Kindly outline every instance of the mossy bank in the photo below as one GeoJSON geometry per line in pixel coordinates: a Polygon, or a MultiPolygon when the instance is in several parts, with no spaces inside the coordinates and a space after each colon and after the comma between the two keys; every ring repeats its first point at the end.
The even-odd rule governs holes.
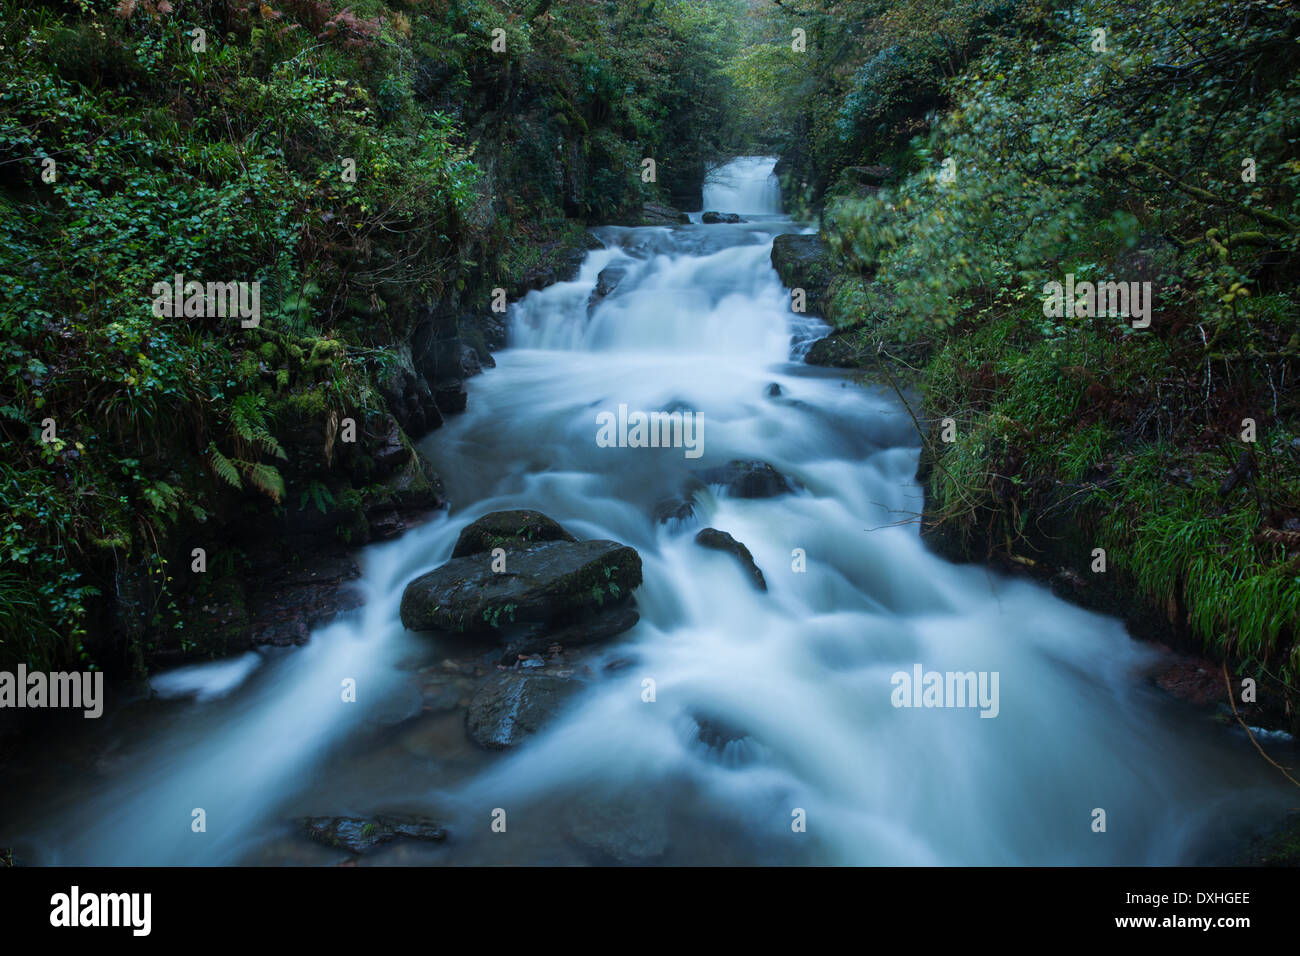
{"type": "Polygon", "coordinates": [[[729,149],[726,8],[675,2],[592,5],[486,0],[341,4],[304,0],[259,4],[84,0],[72,6],[7,4],[0,39],[0,269],[4,282],[0,431],[5,517],[0,546],[0,663],[142,674],[158,662],[223,654],[257,643],[300,642],[322,618],[352,605],[350,547],[400,533],[416,513],[445,505],[439,482],[411,444],[466,406],[465,385],[505,342],[503,303],[572,273],[591,244],[590,223],[640,221],[643,202],[697,204],[706,159],[729,149]],[[259,292],[258,316],[215,314],[202,299],[175,316],[152,309],[156,283],[236,283],[259,292]]]}

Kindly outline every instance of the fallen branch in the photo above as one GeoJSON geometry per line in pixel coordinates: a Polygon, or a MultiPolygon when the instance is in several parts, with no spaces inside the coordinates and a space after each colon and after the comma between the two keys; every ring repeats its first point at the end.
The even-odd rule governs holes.
{"type": "Polygon", "coordinates": [[[1265,752],[1255,737],[1249,726],[1240,715],[1237,708],[1226,661],[1224,661],[1222,667],[1230,705],[1234,715],[1245,731],[1257,750],[1265,760],[1276,768],[1293,784],[1300,788],[1300,782],[1265,752]]]}

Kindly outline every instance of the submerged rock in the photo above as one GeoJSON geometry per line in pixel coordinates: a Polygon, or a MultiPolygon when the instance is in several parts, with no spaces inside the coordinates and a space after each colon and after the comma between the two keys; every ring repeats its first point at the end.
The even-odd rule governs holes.
{"type": "Polygon", "coordinates": [[[714,211],[705,211],[702,216],[702,222],[705,224],[734,224],[742,222],[741,218],[738,214],[732,213],[721,213],[714,211]]]}
{"type": "Polygon", "coordinates": [[[309,817],[302,820],[303,829],[310,838],[327,846],[345,849],[355,853],[362,853],[379,845],[403,838],[431,841],[446,840],[447,832],[433,820],[425,817],[396,814],[381,814],[371,818],[343,816],[329,816],[309,817]]]}
{"type": "Polygon", "coordinates": [[[515,623],[563,626],[584,613],[613,608],[628,598],[641,581],[641,562],[636,550],[616,542],[603,540],[570,542],[561,540],[536,543],[519,550],[507,550],[506,571],[496,572],[488,555],[476,554],[454,559],[410,583],[403,594],[400,613],[403,625],[411,630],[431,630],[464,633],[495,633],[515,623]]]}
{"type": "Polygon", "coordinates": [[[696,543],[704,547],[729,553],[737,558],[746,571],[755,587],[759,590],[766,592],[767,588],[763,574],[756,564],[748,548],[728,533],[710,527],[700,530],[694,539],[696,543]]]}
{"type": "Polygon", "coordinates": [[[721,751],[730,743],[746,739],[750,736],[748,732],[719,717],[701,714],[696,714],[694,718],[697,726],[696,738],[703,744],[711,749],[721,751]]]}
{"type": "Polygon", "coordinates": [[[663,524],[673,520],[688,520],[694,517],[695,504],[693,498],[686,498],[679,496],[674,496],[658,501],[654,508],[654,516],[657,523],[663,524]]]}
{"type": "Polygon", "coordinates": [[[606,266],[598,275],[596,284],[589,298],[587,306],[587,314],[591,315],[595,309],[603,300],[614,292],[627,273],[630,263],[623,262],[606,266]]]}
{"type": "Polygon", "coordinates": [[[578,693],[583,685],[577,680],[549,675],[506,672],[488,678],[479,688],[470,702],[466,717],[466,730],[471,739],[478,745],[488,749],[504,749],[514,746],[537,731],[578,693]]]}
{"type": "Polygon", "coordinates": [[[722,485],[733,497],[746,498],[761,498],[774,497],[797,490],[798,484],[765,462],[754,460],[734,460],[724,465],[699,472],[699,478],[709,484],[722,485]]]}
{"type": "Polygon", "coordinates": [[[565,831],[572,840],[585,850],[592,862],[602,864],[638,864],[657,861],[666,855],[670,842],[669,822],[665,805],[647,795],[626,795],[615,798],[582,797],[575,801],[565,817],[565,831]]]}

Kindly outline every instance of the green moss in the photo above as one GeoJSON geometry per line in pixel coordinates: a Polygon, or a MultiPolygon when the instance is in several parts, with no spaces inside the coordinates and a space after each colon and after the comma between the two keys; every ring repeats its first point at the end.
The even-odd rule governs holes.
{"type": "Polygon", "coordinates": [[[291,392],[273,406],[272,415],[277,421],[283,411],[287,411],[301,418],[310,419],[319,419],[327,413],[330,407],[328,396],[323,386],[312,386],[301,390],[291,392]]]}
{"type": "Polygon", "coordinates": [[[255,380],[259,373],[260,369],[258,359],[255,353],[248,352],[242,355],[236,367],[236,374],[239,379],[247,381],[255,380]]]}
{"type": "Polygon", "coordinates": [[[315,370],[332,365],[343,355],[343,346],[341,342],[331,339],[317,339],[312,342],[310,356],[305,366],[307,370],[315,370]]]}

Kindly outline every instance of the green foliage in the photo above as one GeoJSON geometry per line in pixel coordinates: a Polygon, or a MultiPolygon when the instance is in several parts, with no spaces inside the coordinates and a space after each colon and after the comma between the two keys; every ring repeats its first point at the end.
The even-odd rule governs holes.
{"type": "Polygon", "coordinates": [[[1294,115],[1300,96],[1295,84],[1260,79],[1258,96],[1240,97],[1219,69],[1263,69],[1262,58],[1285,52],[1294,66],[1296,16],[1263,12],[1243,34],[1225,35],[1215,27],[1226,6],[1214,0],[1143,12],[1119,3],[1094,0],[1075,15],[1064,13],[1025,26],[1041,33],[1000,40],[950,87],[954,107],[913,150],[923,170],[876,196],[842,201],[831,213],[830,244],[860,271],[875,271],[878,281],[909,302],[915,334],[927,323],[950,325],[974,309],[1037,298],[1045,280],[1073,272],[1079,280],[1128,279],[1098,261],[1097,252],[1134,246],[1141,234],[1171,235],[1177,243],[1204,243],[1207,229],[1225,237],[1264,227],[1273,242],[1230,244],[1231,254],[1212,256],[1190,274],[1158,276],[1165,298],[1176,297],[1175,282],[1204,299],[1216,325],[1230,320],[1223,293],[1235,283],[1249,290],[1249,275],[1271,245],[1294,251],[1300,214],[1294,173],[1284,161],[1269,188],[1253,190],[1241,180],[1242,156],[1285,155],[1289,132],[1281,115],[1294,115]],[[1091,52],[1088,23],[1126,23],[1108,55],[1091,52]],[[1152,203],[1151,196],[1180,188],[1200,202],[1152,203]],[[1188,61],[1186,79],[1167,78],[1168,63],[1188,61]],[[1044,249],[1057,251],[1051,274],[1044,271],[1044,249]],[[946,184],[940,171],[947,160],[956,178],[946,184]],[[1143,35],[1140,45],[1123,38],[1143,35]]]}
{"type": "Polygon", "coordinates": [[[314,504],[320,513],[325,514],[336,503],[336,499],[327,486],[318,480],[313,479],[306,490],[302,492],[299,504],[299,510],[304,509],[309,500],[314,504]]]}
{"type": "Polygon", "coordinates": [[[209,444],[208,453],[212,467],[217,476],[230,485],[237,489],[243,488],[238,469],[233,462],[218,450],[215,445],[209,444]]]}
{"type": "Polygon", "coordinates": [[[512,624],[515,620],[515,613],[517,609],[517,605],[512,602],[501,605],[497,605],[483,611],[482,618],[486,622],[493,628],[499,628],[501,625],[501,615],[505,613],[512,624]]]}
{"type": "Polygon", "coordinates": [[[6,531],[0,541],[0,660],[79,661],[92,631],[129,634],[111,652],[137,662],[142,648],[176,639],[178,582],[155,564],[203,523],[208,541],[293,497],[354,516],[338,533],[351,538],[365,530],[364,510],[347,486],[358,463],[314,435],[334,417],[383,413],[376,382],[426,306],[437,302],[465,313],[496,285],[523,288],[555,263],[557,238],[571,243],[588,221],[631,216],[661,188],[639,180],[641,158],[655,157],[669,193],[701,178],[704,163],[740,142],[729,119],[736,94],[721,69],[739,42],[731,26],[742,0],[538,4],[533,0],[431,0],[417,4],[299,0],[192,5],[142,0],[82,0],[59,8],[0,0],[0,421],[6,531]],[[155,285],[183,281],[258,283],[261,324],[246,328],[232,316],[154,315],[155,285]],[[207,51],[193,51],[189,32],[206,30],[207,51]],[[56,439],[41,441],[41,420],[56,421],[56,439]],[[504,53],[489,49],[497,27],[507,34],[504,53]]]}
{"type": "Polygon", "coordinates": [[[822,229],[845,274],[831,288],[829,317],[896,355],[915,344],[931,356],[919,379],[931,414],[957,420],[957,441],[932,446],[932,515],[1016,562],[1032,551],[1036,522],[1063,512],[1073,515],[1150,605],[1244,668],[1295,685],[1300,676],[1300,582],[1296,530],[1300,517],[1300,408],[1288,384],[1300,370],[1300,299],[1293,284],[1300,241],[1300,165],[1294,157],[1300,101],[1300,14],[1285,5],[1211,0],[1150,4],[1096,0],[1067,5],[931,4],[918,0],[882,12],[869,5],[823,5],[833,14],[856,8],[877,35],[837,113],[841,147],[818,146],[829,98],[805,103],[803,117],[815,140],[804,169],[892,160],[898,175],[880,191],[838,188],[828,193],[822,229]],[[1154,300],[1150,329],[1136,330],[1123,318],[1052,317],[1042,306],[1045,284],[1069,274],[1081,281],[1150,281],[1154,300]],[[1241,420],[1259,422],[1258,443],[1240,441],[1241,420]],[[911,123],[917,132],[902,153],[893,138],[911,123]],[[1107,27],[1106,51],[1095,49],[1094,26],[1107,27]],[[1266,174],[1243,178],[1245,158],[1266,174]],[[1237,484],[1225,479],[1245,468],[1249,476],[1237,484]]]}
{"type": "MultiPolygon", "coordinates": [[[[1186,459],[1193,482],[1172,487],[1167,477],[1173,451],[1156,445],[1121,462],[1117,472],[1120,490],[1104,525],[1102,541],[1116,543],[1116,564],[1134,574],[1144,592],[1159,604],[1176,607],[1182,601],[1188,623],[1209,642],[1244,659],[1248,666],[1274,664],[1285,681],[1294,682],[1300,674],[1300,663],[1295,654],[1279,654],[1279,641],[1293,642],[1300,615],[1300,567],[1286,556],[1286,545],[1258,539],[1261,516],[1256,502],[1238,501],[1224,510],[1218,490],[1223,462],[1215,453],[1186,459]],[[1150,508],[1151,500],[1162,500],[1160,509],[1150,508]]],[[[1261,437],[1262,452],[1287,472],[1270,490],[1270,494],[1300,501],[1300,481],[1294,453],[1288,456],[1288,444],[1295,434],[1274,431],[1261,437]]]]}
{"type": "Polygon", "coordinates": [[[1020,4],[1019,0],[819,0],[777,5],[769,16],[744,33],[745,43],[728,64],[728,71],[745,95],[738,104],[747,126],[766,128],[767,137],[782,154],[781,172],[787,205],[799,210],[820,208],[824,193],[847,166],[895,160],[909,139],[927,125],[929,113],[947,104],[945,83],[960,73],[992,35],[1006,30],[1020,4]],[[801,31],[805,49],[796,49],[795,31],[801,31]]]}
{"type": "Polygon", "coordinates": [[[282,459],[287,457],[283,449],[269,429],[265,414],[266,398],[263,394],[246,393],[236,397],[231,404],[230,413],[230,420],[233,431],[247,444],[259,446],[268,453],[282,459]]]}
{"type": "Polygon", "coordinates": [[[866,58],[856,70],[833,124],[840,141],[848,145],[848,155],[877,155],[890,146],[908,117],[913,117],[939,104],[942,82],[958,76],[987,37],[990,26],[1006,22],[1019,4],[1013,0],[957,0],[939,5],[928,0],[905,0],[885,6],[871,21],[864,50],[866,58]]]}
{"type": "Polygon", "coordinates": [[[994,526],[994,545],[1010,554],[1032,553],[1032,545],[1018,543],[1040,516],[1064,507],[1095,528],[1091,541],[1107,551],[1117,571],[1128,574],[1142,596],[1219,652],[1233,655],[1249,668],[1294,683],[1300,672],[1294,641],[1300,605],[1300,571],[1292,537],[1277,527],[1300,510],[1300,469],[1295,408],[1289,412],[1290,427],[1276,426],[1261,434],[1254,452],[1261,465],[1251,487],[1226,496],[1219,490],[1237,455],[1226,437],[1221,448],[1205,445],[1210,436],[1200,423],[1187,420],[1193,401],[1169,390],[1168,351],[1157,341],[1105,340],[1086,330],[1063,339],[1043,338],[1029,310],[950,339],[925,372],[926,405],[958,420],[957,441],[941,448],[932,482],[934,517],[962,528],[994,526]]]}
{"type": "MultiPolygon", "coordinates": [[[[371,3],[362,19],[307,2],[252,14],[227,8],[219,25],[203,11],[165,12],[151,4],[88,3],[63,15],[10,3],[0,31],[0,279],[0,438],[7,470],[4,564],[0,569],[0,659],[76,661],[96,593],[122,593],[115,576],[165,546],[166,526],[226,513],[223,488],[255,491],[278,503],[286,493],[285,475],[268,460],[288,459],[267,408],[273,390],[310,390],[322,370],[299,359],[315,329],[350,323],[342,303],[358,298],[413,299],[442,290],[476,195],[477,172],[453,119],[414,108],[410,51],[384,6],[371,3]],[[166,317],[153,314],[153,286],[180,273],[188,280],[260,283],[262,327],[247,331],[229,317],[166,317]],[[185,34],[194,25],[208,30],[209,50],[195,55],[185,34]],[[356,183],[341,177],[340,156],[357,159],[356,183]],[[56,441],[40,441],[40,420],[56,421],[56,441]]],[[[371,407],[364,385],[378,361],[353,359],[340,344],[329,356],[328,389],[340,407],[371,407]]],[[[144,583],[152,605],[166,609],[171,578],[158,574],[144,583]]],[[[389,340],[391,329],[370,327],[374,340],[389,340]]]]}

